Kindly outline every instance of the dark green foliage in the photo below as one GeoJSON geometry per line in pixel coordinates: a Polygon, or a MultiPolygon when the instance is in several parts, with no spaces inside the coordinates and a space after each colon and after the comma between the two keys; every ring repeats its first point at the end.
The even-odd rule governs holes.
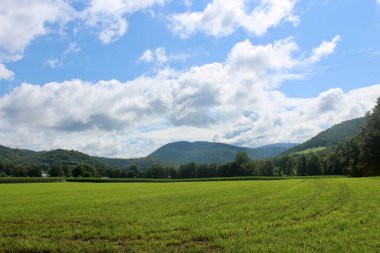
{"type": "Polygon", "coordinates": [[[199,178],[205,178],[216,177],[218,174],[218,166],[215,164],[212,164],[208,165],[199,165],[196,173],[196,177],[199,178]]]}
{"type": "Polygon", "coordinates": [[[365,171],[365,175],[376,176],[380,176],[380,97],[379,97],[376,105],[371,114],[367,115],[368,120],[362,131],[360,147],[361,147],[359,166],[362,171],[365,171]]]}
{"type": "Polygon", "coordinates": [[[65,180],[64,178],[46,177],[0,177],[0,184],[3,183],[42,183],[47,182],[45,183],[54,182],[64,182],[65,180]]]}
{"type": "Polygon", "coordinates": [[[197,174],[197,165],[193,162],[190,163],[182,165],[179,167],[178,176],[180,178],[195,178],[197,174]]]}
{"type": "Polygon", "coordinates": [[[201,164],[209,164],[213,163],[218,164],[224,164],[234,159],[236,154],[240,152],[247,153],[250,159],[261,159],[275,156],[296,144],[277,144],[269,145],[258,148],[250,148],[240,147],[222,143],[204,142],[187,142],[183,141],[168,144],[163,146],[148,156],[149,159],[156,159],[170,162],[176,164],[184,164],[194,162],[201,164]]]}
{"type": "Polygon", "coordinates": [[[265,159],[267,160],[260,160],[256,163],[255,170],[256,175],[261,176],[273,176],[274,172],[274,165],[273,160],[269,159],[265,159]]]}
{"type": "Polygon", "coordinates": [[[323,170],[322,172],[321,164],[319,156],[315,154],[311,154],[311,156],[309,157],[307,165],[309,170],[309,175],[323,175],[323,170]]]}
{"type": "Polygon", "coordinates": [[[159,164],[164,167],[178,167],[178,164],[173,162],[169,162],[158,158],[153,157],[135,158],[127,159],[117,158],[113,158],[95,157],[97,160],[106,165],[110,167],[122,169],[128,169],[132,166],[135,166],[141,169],[147,169],[151,167],[156,164],[159,164]]]}
{"type": "Polygon", "coordinates": [[[161,165],[157,164],[156,164],[152,166],[152,167],[145,171],[145,177],[150,178],[169,178],[169,172],[167,168],[163,168],[161,165]]]}

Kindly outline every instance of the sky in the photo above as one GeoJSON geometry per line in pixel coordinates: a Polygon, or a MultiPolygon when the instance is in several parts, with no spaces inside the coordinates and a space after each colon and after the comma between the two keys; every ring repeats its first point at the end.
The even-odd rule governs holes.
{"type": "Polygon", "coordinates": [[[380,94],[380,0],[167,0],[0,0],[0,145],[34,150],[71,149],[98,156],[128,158],[145,156],[166,143],[177,141],[212,141],[250,147],[283,142],[303,142],[323,130],[342,121],[362,116],[372,108],[380,94]]]}

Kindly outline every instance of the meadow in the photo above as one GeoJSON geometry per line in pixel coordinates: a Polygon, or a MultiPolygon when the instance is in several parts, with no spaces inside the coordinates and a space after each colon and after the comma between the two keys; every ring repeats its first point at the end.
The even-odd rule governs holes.
{"type": "Polygon", "coordinates": [[[12,184],[0,184],[0,252],[116,252],[312,252],[380,252],[380,178],[336,178],[238,181],[155,183],[102,183],[68,182],[12,184]]]}

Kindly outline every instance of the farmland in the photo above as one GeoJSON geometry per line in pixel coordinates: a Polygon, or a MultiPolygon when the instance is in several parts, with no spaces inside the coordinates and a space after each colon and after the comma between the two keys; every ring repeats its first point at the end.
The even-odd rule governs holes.
{"type": "Polygon", "coordinates": [[[119,251],[126,252],[203,252],[207,251],[224,252],[299,252],[380,252],[380,178],[376,178],[339,178],[238,181],[205,182],[151,183],[82,183],[76,182],[17,184],[0,184],[0,251],[11,251],[108,252],[119,251]]]}

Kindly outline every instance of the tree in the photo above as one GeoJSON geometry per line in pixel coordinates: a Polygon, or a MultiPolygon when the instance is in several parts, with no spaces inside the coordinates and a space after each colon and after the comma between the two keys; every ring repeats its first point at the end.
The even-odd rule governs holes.
{"type": "Polygon", "coordinates": [[[377,103],[372,113],[366,115],[367,122],[362,131],[360,146],[359,167],[364,173],[364,175],[371,176],[380,176],[380,96],[377,100],[377,103]]]}
{"type": "Polygon", "coordinates": [[[352,138],[345,141],[341,143],[337,146],[335,154],[336,154],[338,161],[340,169],[341,167],[342,174],[345,174],[351,176],[364,176],[364,171],[358,166],[360,151],[360,149],[358,137],[354,138],[352,138]]]}
{"type": "Polygon", "coordinates": [[[182,178],[194,178],[196,175],[197,165],[193,162],[186,164],[180,166],[178,173],[179,177],[182,178]]]}
{"type": "Polygon", "coordinates": [[[49,175],[52,177],[61,177],[65,176],[64,169],[63,169],[61,164],[54,164],[49,171],[49,175]]]}
{"type": "Polygon", "coordinates": [[[14,165],[13,172],[13,176],[18,177],[26,177],[27,175],[27,171],[24,166],[20,165],[16,165],[15,167],[14,165]]]}
{"type": "Polygon", "coordinates": [[[42,176],[42,172],[41,168],[35,165],[32,166],[32,167],[27,170],[27,175],[30,177],[40,177],[42,176]]]}
{"type": "Polygon", "coordinates": [[[128,170],[127,177],[130,178],[135,178],[139,176],[139,171],[136,165],[131,165],[128,170]]]}
{"type": "Polygon", "coordinates": [[[305,176],[309,175],[307,165],[307,160],[305,156],[306,155],[301,155],[298,160],[298,162],[297,175],[301,176],[305,176]]]}
{"type": "Polygon", "coordinates": [[[274,164],[272,160],[270,159],[264,159],[266,160],[261,160],[257,161],[256,166],[256,175],[259,176],[273,176],[274,170],[274,164]]]}
{"type": "Polygon", "coordinates": [[[168,176],[166,170],[159,164],[155,164],[145,172],[145,176],[149,178],[167,178],[168,176]]]}
{"type": "Polygon", "coordinates": [[[322,175],[321,163],[320,162],[319,156],[313,153],[313,154],[310,155],[309,158],[307,162],[307,166],[309,175],[322,175]]]}

